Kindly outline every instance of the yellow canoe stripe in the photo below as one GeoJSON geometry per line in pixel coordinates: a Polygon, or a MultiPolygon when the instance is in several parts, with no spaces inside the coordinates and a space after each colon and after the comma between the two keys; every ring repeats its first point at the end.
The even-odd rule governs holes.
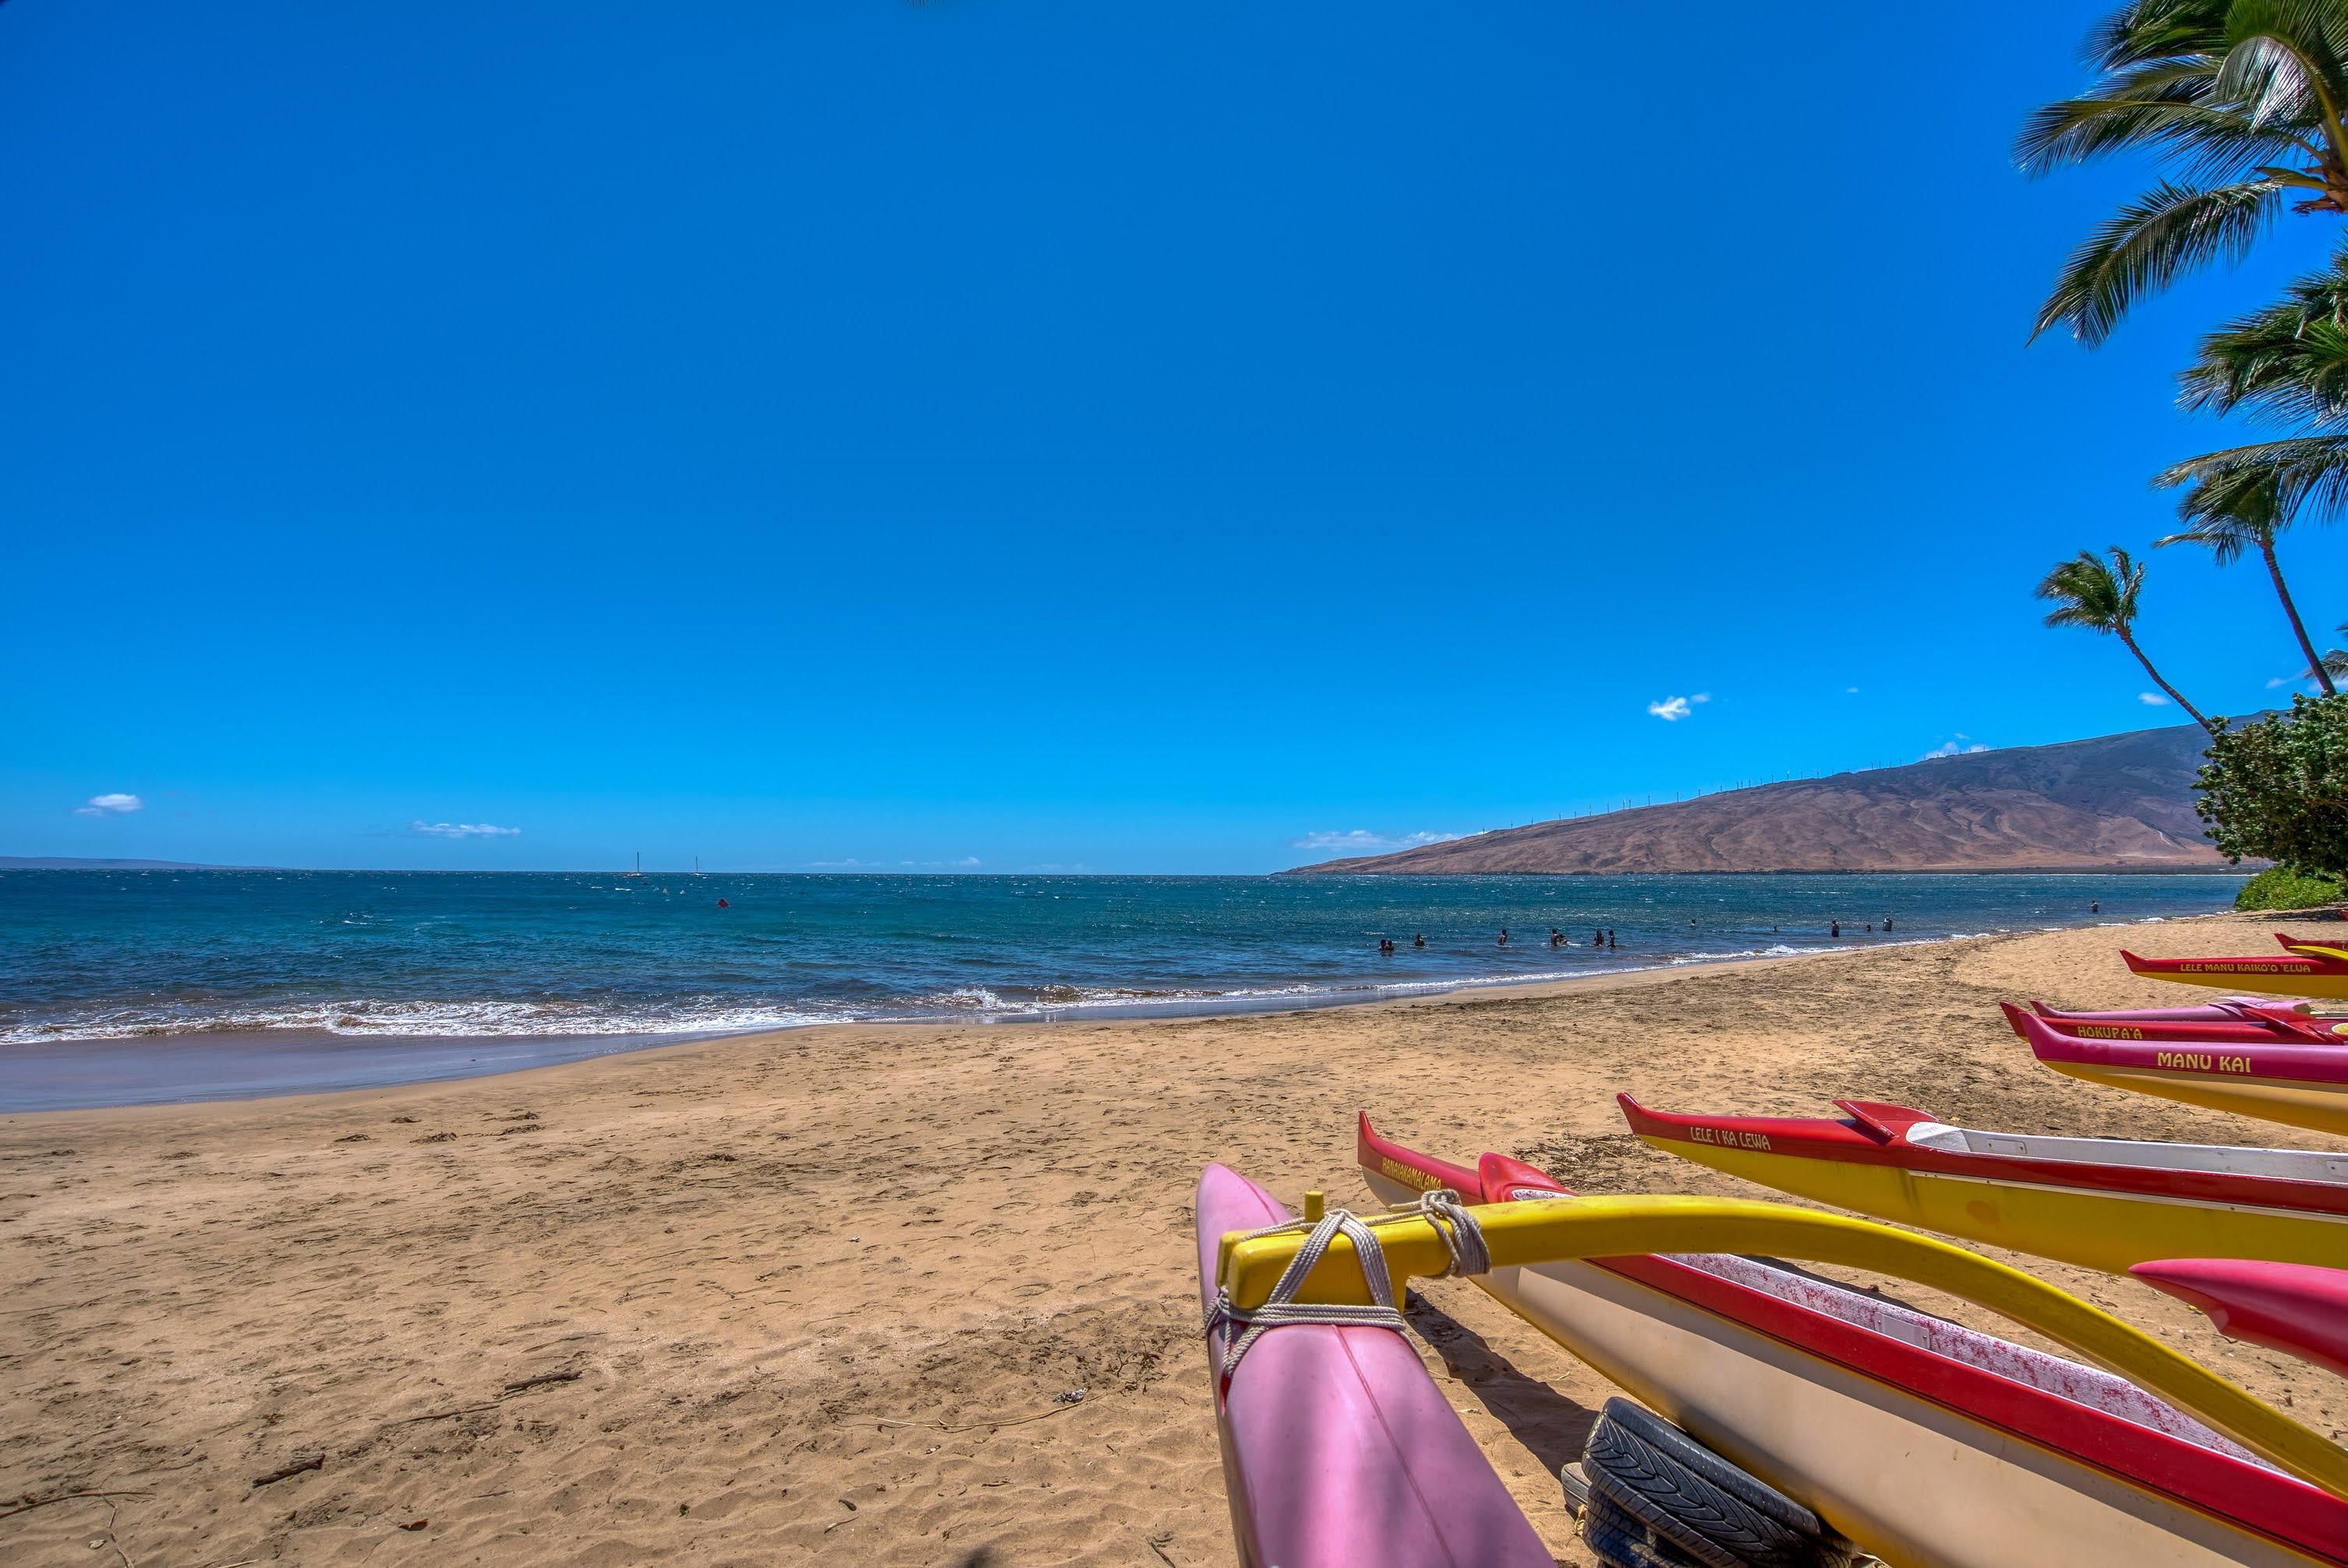
{"type": "MultiPolygon", "coordinates": [[[[2296,1476],[2348,1499],[2348,1452],[2198,1363],[2108,1314],[2026,1274],[1947,1243],[1861,1219],[1747,1200],[1636,1195],[1481,1205],[1474,1209],[1496,1268],[1650,1253],[1755,1253],[1869,1270],[1924,1285],[1988,1308],[2114,1370],[2296,1476]]],[[[1217,1276],[1232,1304],[1242,1313],[1262,1304],[1304,1239],[1300,1231],[1251,1239],[1232,1232],[1222,1238],[1217,1276]]],[[[1448,1268],[1448,1252],[1430,1222],[1414,1214],[1374,1220],[1398,1299],[1406,1278],[1441,1276],[1448,1268]]],[[[1299,1299],[1363,1305],[1370,1299],[1353,1245],[1340,1235],[1303,1285],[1299,1299]]]]}
{"type": "Polygon", "coordinates": [[[2292,943],[2287,947],[2286,951],[2295,954],[2343,961],[2348,961],[2348,949],[2329,946],[2302,943],[2292,943]]]}

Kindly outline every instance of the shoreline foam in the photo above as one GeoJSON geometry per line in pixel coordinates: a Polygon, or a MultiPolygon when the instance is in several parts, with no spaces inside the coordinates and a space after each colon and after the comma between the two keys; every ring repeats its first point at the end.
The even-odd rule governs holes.
{"type": "MultiPolygon", "coordinates": [[[[0,1114],[275,1098],[501,1076],[574,1061],[726,1039],[783,1034],[808,1029],[968,1028],[1251,1017],[1375,1006],[1460,995],[1544,994],[1548,989],[1726,967],[1863,953],[2030,934],[1998,930],[1918,937],[1884,937],[1868,942],[1688,954],[1581,970],[1407,981],[1322,989],[1305,986],[1189,998],[1153,996],[951,1016],[800,1017],[788,1021],[658,1031],[588,1030],[489,1034],[224,1028],[0,1041],[0,1114]]],[[[2116,928],[2218,917],[2150,916],[2133,921],[2101,920],[2035,928],[2040,931],[2116,928]]]]}

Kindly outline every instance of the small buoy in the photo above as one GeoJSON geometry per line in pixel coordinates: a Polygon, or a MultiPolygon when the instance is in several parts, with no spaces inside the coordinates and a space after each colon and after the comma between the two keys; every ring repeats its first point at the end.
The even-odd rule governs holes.
{"type": "Polygon", "coordinates": [[[716,907],[725,908],[730,907],[729,902],[726,898],[720,897],[716,902],[716,907]]]}

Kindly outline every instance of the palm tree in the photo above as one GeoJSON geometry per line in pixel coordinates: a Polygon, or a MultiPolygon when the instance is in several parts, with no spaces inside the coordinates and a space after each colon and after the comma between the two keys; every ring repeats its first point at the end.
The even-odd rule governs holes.
{"type": "Polygon", "coordinates": [[[2121,151],[2149,152],[2177,172],[2118,211],[2072,254],[2041,310],[2033,336],[2060,323],[2090,346],[2101,342],[2137,301],[2220,256],[2239,259],[2274,221],[2290,192],[2293,212],[2348,213],[2348,5],[2342,0],[2127,0],[2090,35],[2085,55],[2100,79],[2081,97],[2047,105],[2032,114],[2016,142],[2017,161],[2033,176],[2121,151]]]}
{"type": "Polygon", "coordinates": [[[2219,568],[2229,565],[2254,548],[2260,554],[2311,672],[2328,695],[2337,694],[2331,674],[2315,651],[2289,589],[2276,555],[2275,539],[2283,523],[2276,507],[2272,486],[2239,489],[2220,485],[2215,488],[2197,485],[2180,504],[2180,514],[2188,528],[2156,541],[2158,547],[2187,543],[2208,547],[2219,568]]]}
{"type": "Polygon", "coordinates": [[[2135,640],[2133,629],[2146,569],[2116,545],[2108,549],[2109,564],[2091,551],[2083,549],[2076,558],[2057,564],[2037,586],[2038,598],[2056,601],[2058,607],[2045,617],[2049,627],[2077,626],[2116,636],[2170,700],[2214,736],[2217,733],[2210,722],[2162,677],[2135,640]]]}

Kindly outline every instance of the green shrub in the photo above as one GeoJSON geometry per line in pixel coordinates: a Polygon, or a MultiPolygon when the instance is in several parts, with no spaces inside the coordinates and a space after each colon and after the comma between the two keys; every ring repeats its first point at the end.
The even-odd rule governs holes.
{"type": "Polygon", "coordinates": [[[2255,875],[2238,893],[2235,908],[2245,911],[2306,908],[2348,901],[2348,886],[2328,877],[2303,873],[2290,867],[2278,866],[2255,875]]]}
{"type": "Polygon", "coordinates": [[[2256,857],[2329,878],[2348,880],[2348,694],[2314,700],[2298,695],[2289,714],[2271,714],[2235,729],[2219,718],[2196,786],[2202,793],[2196,807],[2218,849],[2234,862],[2256,857]]]}

